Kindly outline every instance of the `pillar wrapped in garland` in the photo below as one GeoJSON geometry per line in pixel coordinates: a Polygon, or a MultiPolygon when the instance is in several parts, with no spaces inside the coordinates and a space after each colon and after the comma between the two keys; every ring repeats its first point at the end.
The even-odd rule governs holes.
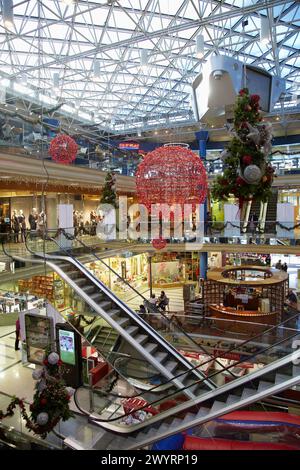
{"type": "Polygon", "coordinates": [[[225,201],[232,195],[238,199],[241,212],[241,219],[245,220],[249,214],[249,208],[252,201],[268,202],[271,196],[271,188],[274,176],[274,170],[270,163],[269,157],[271,150],[272,129],[270,124],[262,122],[262,116],[259,104],[260,98],[257,94],[250,95],[249,90],[245,88],[239,91],[234,112],[234,123],[230,131],[232,138],[227,148],[222,152],[221,157],[225,165],[224,175],[218,176],[212,187],[212,194],[213,198],[219,201],[225,201]]]}

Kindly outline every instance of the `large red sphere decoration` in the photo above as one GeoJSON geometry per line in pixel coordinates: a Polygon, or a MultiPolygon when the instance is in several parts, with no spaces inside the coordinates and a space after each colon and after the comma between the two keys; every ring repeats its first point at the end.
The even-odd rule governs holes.
{"type": "Polygon", "coordinates": [[[161,147],[147,154],[144,159],[139,165],[136,172],[136,179],[137,195],[139,203],[144,204],[149,211],[151,204],[166,204],[170,205],[177,204],[192,204],[194,208],[198,204],[203,203],[206,197],[208,185],[206,171],[202,162],[198,156],[189,149],[178,146],[161,147]]]}
{"type": "Polygon", "coordinates": [[[49,152],[53,160],[59,163],[66,164],[70,163],[75,160],[77,154],[78,146],[74,140],[74,139],[67,135],[61,134],[55,137],[50,143],[49,152]]]}

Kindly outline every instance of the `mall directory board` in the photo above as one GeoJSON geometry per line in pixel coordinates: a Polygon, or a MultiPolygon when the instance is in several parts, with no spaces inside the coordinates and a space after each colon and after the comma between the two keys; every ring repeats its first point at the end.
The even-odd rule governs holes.
{"type": "Polygon", "coordinates": [[[42,365],[45,357],[45,352],[47,347],[51,346],[53,342],[54,338],[54,333],[53,322],[52,318],[44,316],[37,314],[25,314],[25,334],[26,338],[27,358],[28,362],[36,364],[42,365]]]}

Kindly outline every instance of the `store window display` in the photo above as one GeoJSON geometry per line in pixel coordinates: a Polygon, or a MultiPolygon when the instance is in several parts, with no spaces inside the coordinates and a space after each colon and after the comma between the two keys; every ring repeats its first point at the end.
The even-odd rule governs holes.
{"type": "Polygon", "coordinates": [[[46,226],[46,215],[44,211],[43,210],[38,214],[37,223],[37,229],[39,233],[40,236],[43,236],[45,232],[46,226]]]}
{"type": "Polygon", "coordinates": [[[29,215],[28,219],[30,228],[31,231],[35,231],[37,228],[38,213],[36,208],[33,208],[30,214],[29,215]]]}
{"type": "Polygon", "coordinates": [[[26,230],[26,223],[25,216],[23,212],[23,210],[20,210],[18,215],[18,219],[20,227],[21,237],[21,242],[25,242],[26,230]]]}
{"type": "Polygon", "coordinates": [[[17,211],[15,210],[13,210],[11,220],[13,235],[13,241],[16,243],[20,242],[19,241],[20,225],[17,211]]]}

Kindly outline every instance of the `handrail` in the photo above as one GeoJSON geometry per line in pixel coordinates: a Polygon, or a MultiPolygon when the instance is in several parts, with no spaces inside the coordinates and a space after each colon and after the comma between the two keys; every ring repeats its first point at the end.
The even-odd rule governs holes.
{"type": "MultiPolygon", "coordinates": [[[[206,379],[197,380],[192,384],[176,390],[176,391],[166,395],[162,398],[155,400],[144,405],[139,408],[136,408],[135,411],[139,411],[150,406],[157,404],[163,400],[176,396],[178,393],[188,389],[196,384],[200,384],[206,379]]],[[[131,414],[132,411],[125,413],[121,416],[114,418],[106,420],[105,419],[97,418],[93,416],[93,421],[107,423],[116,421],[121,419],[131,414]]],[[[243,361],[239,361],[235,363],[223,368],[223,369],[215,372],[207,376],[208,378],[215,377],[233,367],[235,367],[239,364],[243,363],[243,361]]],[[[296,336],[300,335],[300,332],[295,333],[295,334],[288,338],[283,339],[272,345],[262,350],[261,353],[266,352],[275,347],[296,336]]],[[[252,358],[256,357],[256,353],[249,357],[252,358]]],[[[194,400],[189,400],[185,403],[192,402],[194,400]]],[[[250,377],[249,382],[253,383],[250,377]]],[[[218,390],[222,390],[222,387],[219,387],[218,390]]],[[[85,412],[85,414],[90,415],[89,413],[85,412]]],[[[193,404],[189,405],[193,407],[193,404]]]]}
{"type": "MultiPolygon", "coordinates": [[[[127,281],[121,276],[112,268],[94,253],[85,243],[73,236],[67,233],[62,229],[66,238],[75,240],[82,244],[86,248],[90,250],[90,254],[92,255],[99,261],[103,264],[115,275],[133,291],[139,296],[143,299],[144,303],[149,304],[149,301],[145,298],[143,294],[136,289],[127,281]]],[[[203,346],[198,344],[176,321],[176,325],[184,336],[206,354],[212,356],[203,346]]],[[[171,325],[173,320],[169,318],[163,313],[163,311],[158,308],[158,311],[152,313],[158,313],[171,325]]],[[[236,378],[236,375],[232,373],[231,375],[236,378]]]]}
{"type": "MultiPolygon", "coordinates": [[[[240,347],[251,342],[255,339],[259,338],[269,332],[289,322],[290,321],[299,317],[299,311],[298,313],[290,318],[289,318],[278,324],[273,326],[262,333],[260,333],[246,340],[238,345],[240,347]]],[[[186,371],[175,376],[171,379],[163,383],[148,390],[148,392],[150,392],[156,389],[162,385],[164,385],[170,382],[173,382],[173,380],[181,377],[189,373],[194,370],[198,369],[202,366],[208,364],[213,359],[210,359],[205,362],[200,364],[201,365],[191,367],[191,368],[186,371]]],[[[235,343],[234,347],[226,351],[226,354],[233,352],[236,350],[236,345],[235,343]]],[[[29,247],[28,249],[31,253],[35,254],[29,247]]],[[[142,393],[138,394],[134,396],[140,396],[142,393]]],[[[190,386],[197,383],[197,381],[196,381],[190,386]]],[[[254,355],[248,357],[255,357],[255,353],[254,355]]],[[[9,257],[13,257],[12,256],[8,254],[9,257]]],[[[6,254],[6,250],[4,250],[5,252],[6,254]]],[[[4,246],[3,242],[2,243],[4,246]]],[[[27,242],[26,245],[27,247],[27,242]]]]}
{"type": "MultiPolygon", "coordinates": [[[[183,375],[188,374],[194,370],[195,370],[199,367],[192,367],[190,363],[186,359],[186,362],[189,366],[186,371],[173,377],[166,382],[172,382],[183,375]]],[[[87,271],[88,271],[72,254],[68,253],[65,249],[61,248],[57,241],[53,240],[61,250],[65,252],[67,256],[71,258],[78,264],[87,271]]],[[[157,334],[157,332],[146,322],[140,317],[137,319],[149,329],[153,330],[153,332],[157,334]]],[[[46,256],[42,257],[42,255],[37,254],[30,249],[27,245],[27,241],[25,239],[26,246],[28,249],[28,251],[36,256],[46,260],[46,256]]],[[[123,305],[129,312],[130,310],[123,301],[119,299],[111,292],[112,297],[117,299],[119,303],[123,305]]],[[[177,350],[169,343],[167,343],[168,347],[172,350],[177,354],[179,354],[177,350]]],[[[103,284],[96,277],[89,273],[92,279],[95,279],[96,283],[103,284]]],[[[216,388],[215,383],[209,384],[214,388],[216,388]]],[[[102,285],[107,290],[106,286],[102,285]]],[[[202,376],[202,372],[200,372],[201,377],[202,376]]],[[[205,377],[204,380],[208,380],[205,377]]],[[[156,386],[152,389],[157,388],[156,386]]],[[[49,259],[51,260],[51,256],[49,259]]],[[[151,389],[147,391],[151,391],[151,389]]]]}

